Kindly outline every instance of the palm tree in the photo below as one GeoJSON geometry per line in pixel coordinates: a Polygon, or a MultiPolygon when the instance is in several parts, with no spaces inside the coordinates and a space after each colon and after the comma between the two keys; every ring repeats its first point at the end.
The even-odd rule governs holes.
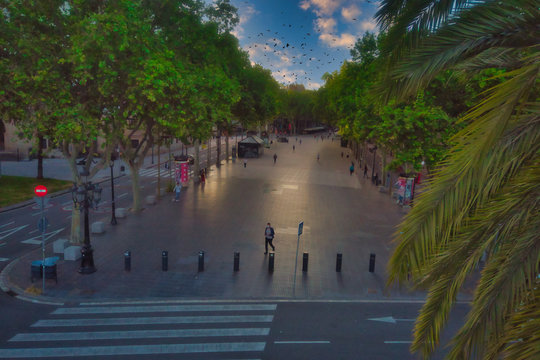
{"type": "Polygon", "coordinates": [[[438,345],[441,332],[459,292],[483,259],[485,264],[476,285],[471,307],[465,323],[453,339],[448,359],[531,359],[540,357],[540,158],[540,112],[538,78],[539,68],[539,0],[470,1],[462,0],[383,0],[377,16],[381,29],[388,32],[386,53],[392,70],[382,87],[385,98],[413,95],[443,69],[453,69],[467,73],[493,67],[504,69],[497,85],[486,91],[481,101],[461,119],[468,125],[453,138],[453,147],[399,228],[396,237],[397,246],[389,263],[389,283],[406,282],[409,275],[414,286],[429,289],[427,299],[416,322],[411,350],[429,357],[438,345]]]}

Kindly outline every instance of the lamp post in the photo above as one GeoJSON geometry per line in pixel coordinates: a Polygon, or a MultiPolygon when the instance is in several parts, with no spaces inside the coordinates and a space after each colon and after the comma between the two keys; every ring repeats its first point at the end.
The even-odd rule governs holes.
{"type": "Polygon", "coordinates": [[[111,186],[112,206],[112,210],[111,225],[117,225],[117,220],[115,214],[115,202],[114,189],[114,185],[113,170],[115,157],[114,154],[111,154],[111,160],[109,166],[110,166],[111,174],[111,186]]]}
{"type": "MultiPolygon", "coordinates": [[[[93,250],[90,243],[89,225],[88,214],[88,209],[91,205],[96,207],[101,199],[101,189],[98,184],[93,184],[90,182],[86,182],[79,186],[74,185],[72,189],[72,195],[75,207],[84,212],[84,242],[81,251],[82,258],[81,259],[81,266],[78,271],[82,274],[90,274],[96,271],[94,264],[93,254],[93,250]]],[[[88,176],[88,172],[82,172],[82,176],[88,176]]]]}

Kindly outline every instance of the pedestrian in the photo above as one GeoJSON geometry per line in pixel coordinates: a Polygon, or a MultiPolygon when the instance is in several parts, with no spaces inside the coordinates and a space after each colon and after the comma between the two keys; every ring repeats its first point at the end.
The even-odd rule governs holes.
{"type": "Polygon", "coordinates": [[[299,144],[300,142],[300,146],[302,144],[302,140],[300,138],[299,144]]]}
{"type": "Polygon", "coordinates": [[[174,189],[175,193],[175,200],[173,201],[178,202],[179,200],[179,198],[182,186],[180,182],[177,181],[174,189]]]}
{"type": "Polygon", "coordinates": [[[293,153],[295,150],[295,145],[293,145],[293,153]]]}
{"type": "Polygon", "coordinates": [[[274,165],[276,162],[277,158],[277,154],[276,153],[273,155],[274,165]]]}
{"type": "Polygon", "coordinates": [[[244,158],[243,163],[245,169],[247,166],[247,159],[244,158]]]}
{"type": "Polygon", "coordinates": [[[200,179],[201,183],[205,183],[205,169],[201,169],[200,172],[200,179]]]}
{"type": "Polygon", "coordinates": [[[267,223],[267,225],[265,229],[265,256],[268,252],[268,246],[270,243],[270,247],[271,245],[273,251],[275,251],[275,247],[272,243],[275,235],[275,232],[270,223],[267,223]]]}
{"type": "Polygon", "coordinates": [[[354,164],[352,161],[350,168],[349,167],[350,173],[351,177],[352,176],[354,172],[354,164]]]}
{"type": "Polygon", "coordinates": [[[368,177],[367,176],[367,173],[368,169],[366,164],[364,167],[364,178],[368,177]]]}
{"type": "Polygon", "coordinates": [[[317,155],[317,161],[319,161],[320,157],[319,152],[317,155]]]}

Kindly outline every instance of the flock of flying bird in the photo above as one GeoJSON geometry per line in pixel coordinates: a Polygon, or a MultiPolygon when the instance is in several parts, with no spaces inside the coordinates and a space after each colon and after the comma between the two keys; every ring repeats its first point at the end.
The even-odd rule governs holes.
{"type": "MultiPolygon", "coordinates": [[[[266,33],[262,31],[255,36],[247,36],[252,42],[247,46],[248,52],[253,53],[256,48],[262,48],[263,56],[267,60],[262,65],[271,69],[278,81],[288,84],[297,83],[299,79],[308,82],[313,82],[313,71],[321,69],[323,64],[333,64],[336,60],[341,62],[347,55],[340,52],[347,51],[353,47],[348,46],[346,50],[340,47],[335,48],[336,53],[333,54],[329,51],[324,51],[321,58],[316,57],[313,53],[315,49],[308,47],[309,37],[313,35],[309,32],[304,32],[304,25],[299,25],[300,31],[303,32],[303,38],[299,45],[294,46],[293,42],[288,40],[277,31],[272,32],[270,29],[266,29],[266,33]],[[283,59],[286,64],[303,65],[303,69],[294,71],[283,69],[283,59]],[[271,58],[274,55],[282,60],[279,64],[275,65],[271,58]],[[295,50],[295,52],[287,54],[284,50],[295,50]],[[258,39],[265,40],[264,44],[256,42],[258,39]]],[[[295,26],[292,24],[282,24],[283,28],[293,31],[295,26]]],[[[335,34],[329,33],[333,37],[332,41],[336,42],[337,38],[335,34]]],[[[314,30],[320,34],[322,29],[318,28],[314,30]]]]}

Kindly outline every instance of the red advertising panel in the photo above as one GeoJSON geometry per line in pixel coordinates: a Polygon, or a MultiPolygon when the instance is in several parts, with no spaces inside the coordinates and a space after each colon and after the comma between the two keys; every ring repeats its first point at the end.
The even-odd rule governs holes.
{"type": "Polygon", "coordinates": [[[187,161],[183,162],[181,162],[180,166],[180,170],[181,182],[183,183],[187,183],[189,180],[189,165],[187,161]]]}

